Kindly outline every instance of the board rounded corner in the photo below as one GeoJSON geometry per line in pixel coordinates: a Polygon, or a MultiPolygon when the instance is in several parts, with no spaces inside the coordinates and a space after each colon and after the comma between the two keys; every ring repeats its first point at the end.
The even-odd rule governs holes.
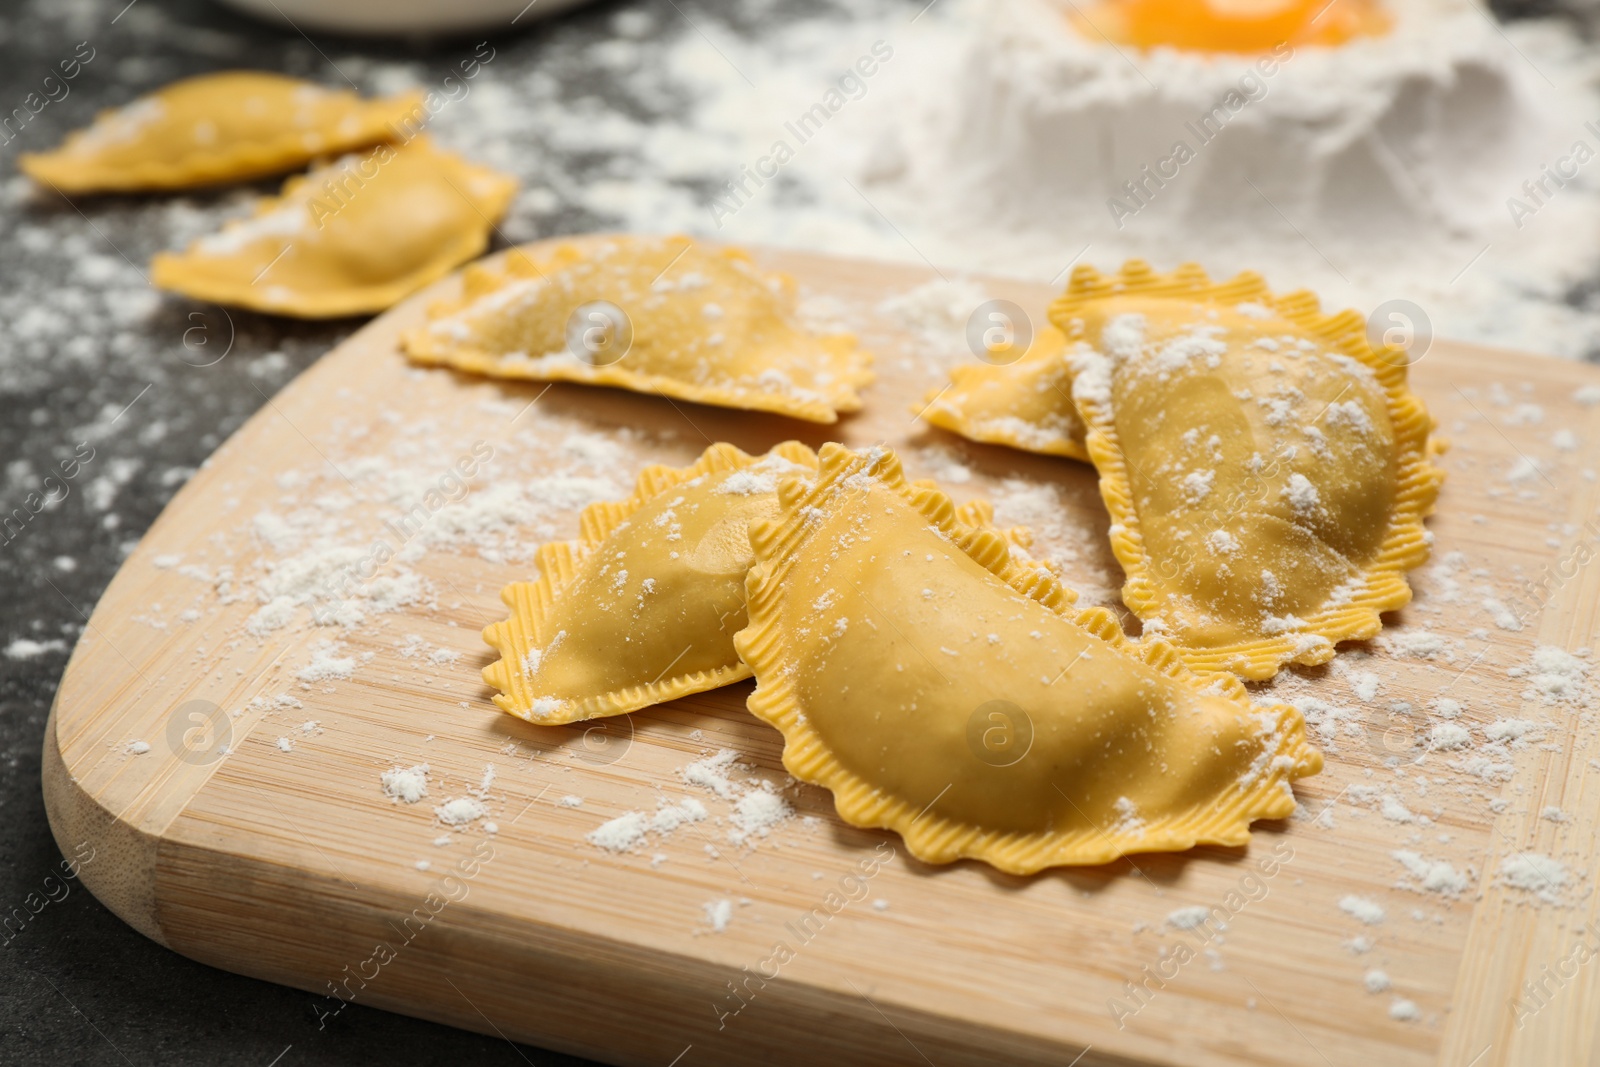
{"type": "Polygon", "coordinates": [[[142,934],[165,947],[172,948],[158,922],[156,875],[160,839],[127,823],[100,803],[72,774],[61,751],[56,732],[57,708],[53,703],[46,725],[41,756],[41,785],[47,820],[66,869],[72,870],[78,881],[113,914],[142,934]]]}

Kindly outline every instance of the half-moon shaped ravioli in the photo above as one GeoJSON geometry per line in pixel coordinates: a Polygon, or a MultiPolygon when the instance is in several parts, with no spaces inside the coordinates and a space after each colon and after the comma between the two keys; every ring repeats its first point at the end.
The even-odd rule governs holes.
{"type": "Polygon", "coordinates": [[[499,690],[493,699],[503,711],[538,724],[559,724],[625,713],[750,677],[734,650],[733,637],[745,624],[744,579],[752,557],[747,530],[752,521],[777,515],[776,484],[780,475],[814,473],[816,454],[797,442],[786,442],[758,459],[728,444],[715,444],[688,468],[649,467],[639,477],[634,495],[623,502],[595,504],[583,512],[581,540],[546,544],[538,552],[539,581],[509,585],[501,594],[512,616],[485,629],[483,637],[502,657],[484,669],[484,680],[499,690]]]}
{"type": "Polygon", "coordinates": [[[1428,411],[1409,390],[1403,352],[1370,347],[1361,317],[1352,311],[1325,317],[1309,292],[1274,297],[1255,273],[1215,284],[1194,264],[1164,276],[1133,260],[1114,278],[1080,267],[1050,317],[1068,335],[1075,401],[1088,428],[1087,443],[1112,520],[1112,546],[1127,575],[1122,598],[1152,633],[1169,638],[1196,669],[1231,671],[1247,679],[1269,679],[1287,662],[1314,664],[1332,659],[1337,641],[1371,638],[1381,629],[1380,612],[1401,608],[1411,597],[1404,573],[1426,561],[1430,546],[1423,520],[1432,511],[1443,476],[1428,411]]]}
{"type": "Polygon", "coordinates": [[[1026,354],[1013,363],[992,365],[985,363],[962,364],[952,369],[950,386],[929,393],[919,412],[932,424],[973,441],[1004,445],[1025,451],[1088,460],[1084,444],[1085,429],[1071,398],[1071,373],[1064,359],[1066,340],[1059,330],[1049,326],[1040,330],[1026,354]]]}
{"type": "Polygon", "coordinates": [[[498,377],[585,382],[722,406],[774,412],[825,424],[862,407],[856,390],[871,381],[870,356],[858,349],[853,335],[815,335],[799,322],[793,279],[758,271],[741,250],[704,248],[686,237],[650,238],[616,236],[544,251],[523,248],[507,256],[500,269],[476,268],[467,272],[463,299],[438,306],[430,324],[405,336],[405,350],[414,361],[498,377]]]}
{"type": "Polygon", "coordinates": [[[516,189],[516,180],[436,148],[420,136],[402,148],[383,143],[365,154],[348,156],[286,182],[279,197],[262,200],[254,216],[197,241],[181,254],[160,253],[152,261],[152,281],[159,287],[208,301],[303,318],[323,318],[379,312],[485,250],[492,227],[508,207],[516,189]]]}
{"type": "Polygon", "coordinates": [[[299,168],[316,157],[347,151],[397,137],[418,117],[419,93],[368,102],[350,91],[334,90],[277,74],[239,71],[204,75],[182,80],[122,107],[102,112],[88,128],[71,134],[61,146],[50,153],[22,155],[18,166],[32,178],[66,193],[127,192],[177,189],[251,179],[299,168]]]}
{"type": "Polygon", "coordinates": [[[1289,706],[1252,707],[1237,679],[1193,675],[1165,642],[1129,643],[1107,611],[1069,609],[1070,596],[1051,575],[1015,564],[1000,536],[959,522],[946,495],[905,483],[897,457],[885,449],[859,455],[833,444],[824,446],[818,478],[780,483],[781,519],[751,528],[756,558],[748,579],[749,625],[735,641],[758,681],[749,710],[784,733],[784,765],[796,777],[832,790],[840,816],[854,825],[893,829],[917,858],[936,864],[971,857],[1018,875],[1057,865],[1104,863],[1129,852],[1185,849],[1199,843],[1243,844],[1252,820],[1287,816],[1295,805],[1288,781],[1320,770],[1322,756],[1307,744],[1301,715],[1289,706]]]}

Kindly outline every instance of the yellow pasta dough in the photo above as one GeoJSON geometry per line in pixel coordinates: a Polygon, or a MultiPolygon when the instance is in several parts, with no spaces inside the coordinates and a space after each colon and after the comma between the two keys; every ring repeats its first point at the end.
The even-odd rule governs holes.
{"type": "MultiPolygon", "coordinates": [[[[493,700],[506,712],[536,723],[554,725],[626,713],[750,677],[734,650],[733,635],[745,625],[744,579],[750,560],[749,523],[777,515],[776,480],[785,475],[809,476],[817,467],[816,455],[804,445],[789,441],[756,458],[728,444],[713,445],[689,468],[650,467],[640,475],[634,494],[625,501],[595,505],[584,511],[581,540],[542,545],[537,557],[540,578],[535,582],[514,584],[501,591],[512,617],[485,628],[484,639],[502,656],[483,671],[484,680],[499,691],[493,700]]],[[[992,529],[992,506],[975,499],[957,512],[966,523],[992,529]]],[[[1024,551],[1032,533],[1020,527],[1001,532],[1022,565],[1036,565],[1024,551]]]]}
{"type": "Polygon", "coordinates": [[[1066,340],[1059,330],[1049,326],[1040,330],[1026,354],[1013,363],[994,365],[983,363],[962,364],[952,370],[950,385],[929,393],[919,411],[931,424],[977,442],[1004,445],[1026,451],[1088,460],[1084,444],[1085,429],[1071,398],[1071,373],[1064,359],[1066,340]]]}
{"type": "Polygon", "coordinates": [[[484,669],[484,680],[498,690],[494,701],[507,713],[541,724],[559,724],[624,713],[750,677],[733,649],[733,635],[745,625],[744,580],[750,560],[748,524],[777,513],[776,479],[786,473],[809,474],[816,469],[816,455],[803,445],[788,441],[758,459],[728,444],[712,445],[694,465],[680,469],[658,466],[645,469],[630,500],[593,505],[583,513],[581,540],[543,545],[538,553],[539,581],[509,585],[502,594],[512,616],[485,629],[484,638],[502,657],[484,669]]]}
{"type": "Polygon", "coordinates": [[[933,864],[974,857],[1017,875],[1056,865],[1104,863],[1127,853],[1246,842],[1252,820],[1287,816],[1295,805],[1288,781],[1320,770],[1321,755],[1306,744],[1304,720],[1289,706],[1253,707],[1233,677],[1197,677],[1163,641],[1131,645],[1105,610],[1073,611],[1064,587],[1042,570],[1017,566],[999,535],[961,523],[943,493],[907,484],[895,455],[884,448],[858,455],[832,443],[823,448],[818,477],[780,481],[781,519],[752,526],[755,561],[748,578],[749,625],[734,642],[758,681],[748,707],[785,735],[784,764],[795,777],[831,789],[840,815],[854,825],[888,828],[902,835],[912,855],[933,864]]]}
{"type": "Polygon", "coordinates": [[[492,227],[508,207],[516,188],[516,180],[437,149],[421,136],[405,146],[382,144],[362,155],[350,155],[286,182],[280,197],[263,200],[254,216],[192,244],[183,254],[159,253],[152,262],[152,280],[157,286],[203,300],[303,318],[323,318],[380,312],[484,250],[492,227]]]}
{"type": "MultiPolygon", "coordinates": [[[[1061,567],[1053,561],[1034,557],[1030,551],[1035,541],[1034,530],[1024,525],[1002,528],[994,526],[994,505],[987,500],[978,498],[956,507],[955,518],[966,526],[993,531],[1002,537],[1010,548],[1013,561],[1020,567],[1036,567],[1058,577],[1061,567]]],[[[919,479],[911,483],[914,488],[938,490],[938,484],[933,479],[919,479]]],[[[1063,594],[1069,603],[1077,599],[1076,593],[1063,587],[1063,594]]]]}
{"type": "Polygon", "coordinates": [[[850,335],[814,335],[798,321],[793,280],[757,270],[742,251],[702,247],[686,237],[648,238],[618,236],[558,247],[549,253],[523,249],[508,256],[500,269],[476,268],[468,272],[463,299],[439,306],[428,326],[407,334],[404,349],[414,361],[499,377],[585,382],[715,405],[773,412],[826,424],[862,406],[856,390],[871,381],[870,360],[850,335]]]}
{"type": "Polygon", "coordinates": [[[1112,546],[1127,575],[1122,598],[1151,632],[1171,640],[1195,669],[1231,671],[1246,679],[1269,679],[1286,663],[1317,664],[1331,659],[1336,642],[1373,637],[1381,628],[1380,612],[1399,608],[1411,599],[1405,572],[1426,561],[1430,543],[1422,520],[1432,511],[1443,475],[1433,461],[1438,449],[1427,410],[1409,390],[1402,352],[1370,347],[1359,314],[1324,315],[1308,292],[1275,298],[1254,273],[1216,284],[1193,264],[1164,276],[1135,260],[1112,278],[1081,267],[1050,317],[1068,335],[1075,401],[1088,428],[1087,443],[1112,520],[1112,546]]]}
{"type": "Polygon", "coordinates": [[[60,147],[49,153],[22,155],[18,165],[30,176],[67,194],[180,189],[255,178],[299,168],[316,157],[342,152],[394,138],[417,113],[421,94],[368,101],[349,91],[327,89],[307,82],[270,73],[237,71],[190,77],[117,109],[102,112],[88,128],[71,134],[60,147]]]}

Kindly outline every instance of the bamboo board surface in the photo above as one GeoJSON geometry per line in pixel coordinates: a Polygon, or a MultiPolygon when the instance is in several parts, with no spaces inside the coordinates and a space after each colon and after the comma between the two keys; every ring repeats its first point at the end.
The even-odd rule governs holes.
{"type": "MultiPolygon", "coordinates": [[[[549,502],[504,551],[440,543],[401,561],[427,589],[419,603],[348,626],[314,626],[304,608],[287,627],[249,633],[262,576],[297,545],[270,517],[323,509],[354,544],[370,540],[481,441],[494,449],[459,509],[560,467],[627,489],[646,463],[687,464],[714,439],[757,452],[787,438],[899,447],[911,477],[934,476],[956,497],[1061,503],[1040,537],[1092,603],[1120,584],[1090,467],[958,441],[917,419],[911,409],[966,353],[957,330],[934,335],[883,304],[935,279],[923,269],[768,252],[760,261],[796,275],[812,309],[852,328],[879,358],[864,413],[827,428],[600,389],[495,383],[406,366],[395,339],[454,278],[372,322],[271,400],[175,497],[102,597],[64,675],[46,736],[44,786],[53,832],[66,855],[95,850],[81,878],[114,911],[148,936],[202,962],[305,989],[328,1027],[339,1025],[335,996],[622,1064],[785,1062],[1115,1064],[1544,1064],[1600,1062],[1600,967],[1568,964],[1598,904],[1589,892],[1600,806],[1579,711],[1543,705],[1517,673],[1540,644],[1576,650],[1599,645],[1600,572],[1586,564],[1600,492],[1600,411],[1574,401],[1576,388],[1600,384],[1594,368],[1437,341],[1412,376],[1453,446],[1433,531],[1440,568],[1421,573],[1393,632],[1438,638],[1397,653],[1380,642],[1283,684],[1361,714],[1335,726],[1325,773],[1299,784],[1304,817],[1259,827],[1247,850],[1204,848],[1016,879],[971,862],[935,869],[910,860],[896,836],[844,826],[821,789],[785,787],[799,817],[749,848],[728,842],[730,805],[685,783],[679,768],[722,747],[735,749],[752,774],[785,788],[779,735],[743,711],[748,683],[638,713],[600,729],[535,727],[497,713],[477,673],[492,657],[477,633],[503,614],[498,588],[529,575],[520,544],[576,536],[576,509],[549,502]],[[1448,692],[1475,736],[1494,719],[1543,721],[1545,742],[1508,749],[1493,772],[1426,746],[1429,702],[1448,692]],[[619,856],[583,840],[602,821],[689,796],[702,800],[713,817],[619,856]],[[1551,906],[1495,877],[1503,857],[1528,848],[1557,857],[1580,878],[1551,906]],[[1397,848],[1447,860],[1472,880],[1458,899],[1401,887],[1397,848]],[[489,763],[488,816],[457,832],[436,821],[433,805],[478,788],[489,763]],[[382,772],[427,762],[429,797],[409,806],[384,796],[382,772]],[[1517,604],[1517,586],[1553,574],[1518,631],[1499,628],[1482,601],[1517,604]],[[1226,930],[1178,930],[1165,918],[1188,906],[1224,910],[1226,930]],[[299,677],[321,655],[358,664],[348,678],[299,677]],[[1366,926],[1338,905],[1353,894],[1381,905],[1387,918],[1366,926]],[[369,469],[373,455],[401,456],[422,482],[369,469]],[[1350,696],[1353,663],[1381,683],[1365,705],[1350,696]],[[1385,818],[1373,790],[1401,798],[1412,821],[1385,818]],[[732,901],[727,929],[715,932],[704,906],[732,901]],[[1384,970],[1394,990],[1369,994],[1362,977],[1384,970]],[[1395,998],[1415,1004],[1419,1019],[1390,1018],[1395,998]],[[1546,983],[1535,1011],[1522,990],[1527,979],[1546,983]]],[[[984,281],[1041,323],[1053,289],[984,281]]]]}

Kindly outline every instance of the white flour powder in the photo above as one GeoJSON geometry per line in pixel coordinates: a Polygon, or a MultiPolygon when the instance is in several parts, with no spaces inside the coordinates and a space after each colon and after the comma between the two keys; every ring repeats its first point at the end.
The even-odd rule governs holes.
{"type": "MultiPolygon", "coordinates": [[[[1546,176],[1579,139],[1600,147],[1585,122],[1600,119],[1590,56],[1565,26],[1528,21],[1498,27],[1465,0],[1408,0],[1393,34],[1335,50],[1300,48],[1208,144],[1187,134],[1198,155],[1130,219],[1113,220],[1106,203],[1124,182],[1155,162],[1252,67],[1244,57],[1121,52],[1079,38],[1054,2],[946,0],[913,19],[921,5],[869,0],[793,22],[757,41],[706,14],[691,28],[663,12],[646,48],[627,39],[598,42],[575,60],[609,79],[612,93],[575,106],[558,78],[542,70],[513,77],[490,64],[473,94],[436,123],[439,137],[529,179],[505,229],[516,240],[539,234],[539,219],[560,204],[578,205],[602,225],[935,263],[948,275],[980,270],[1058,282],[1075,260],[1113,267],[1132,254],[1166,267],[1197,257],[1216,273],[1257,268],[1281,289],[1310,286],[1331,303],[1370,309],[1393,297],[1420,303],[1438,332],[1575,356],[1589,349],[1599,315],[1565,299],[1600,260],[1594,243],[1567,239],[1600,223],[1600,183],[1586,169],[1557,186],[1546,176]],[[802,142],[790,127],[869,54],[876,73],[846,82],[841,106],[802,142]],[[581,176],[546,162],[549,147],[615,154],[605,174],[581,176]]],[[[416,76],[392,65],[371,72],[382,88],[397,88],[416,76]]],[[[749,0],[746,15],[759,21],[763,4],[749,0]]]]}
{"type": "Polygon", "coordinates": [[[1507,885],[1534,895],[1545,903],[1556,903],[1560,901],[1562,892],[1572,879],[1565,865],[1553,858],[1539,852],[1525,851],[1506,857],[1501,863],[1499,869],[1500,880],[1507,885]]]}
{"type": "Polygon", "coordinates": [[[413,804],[427,796],[427,778],[430,767],[425,763],[406,768],[396,767],[381,774],[382,789],[387,796],[407,804],[413,804]]]}
{"type": "Polygon", "coordinates": [[[1386,917],[1385,908],[1370,899],[1348,894],[1339,901],[1340,910],[1368,925],[1382,924],[1386,917]]]}

